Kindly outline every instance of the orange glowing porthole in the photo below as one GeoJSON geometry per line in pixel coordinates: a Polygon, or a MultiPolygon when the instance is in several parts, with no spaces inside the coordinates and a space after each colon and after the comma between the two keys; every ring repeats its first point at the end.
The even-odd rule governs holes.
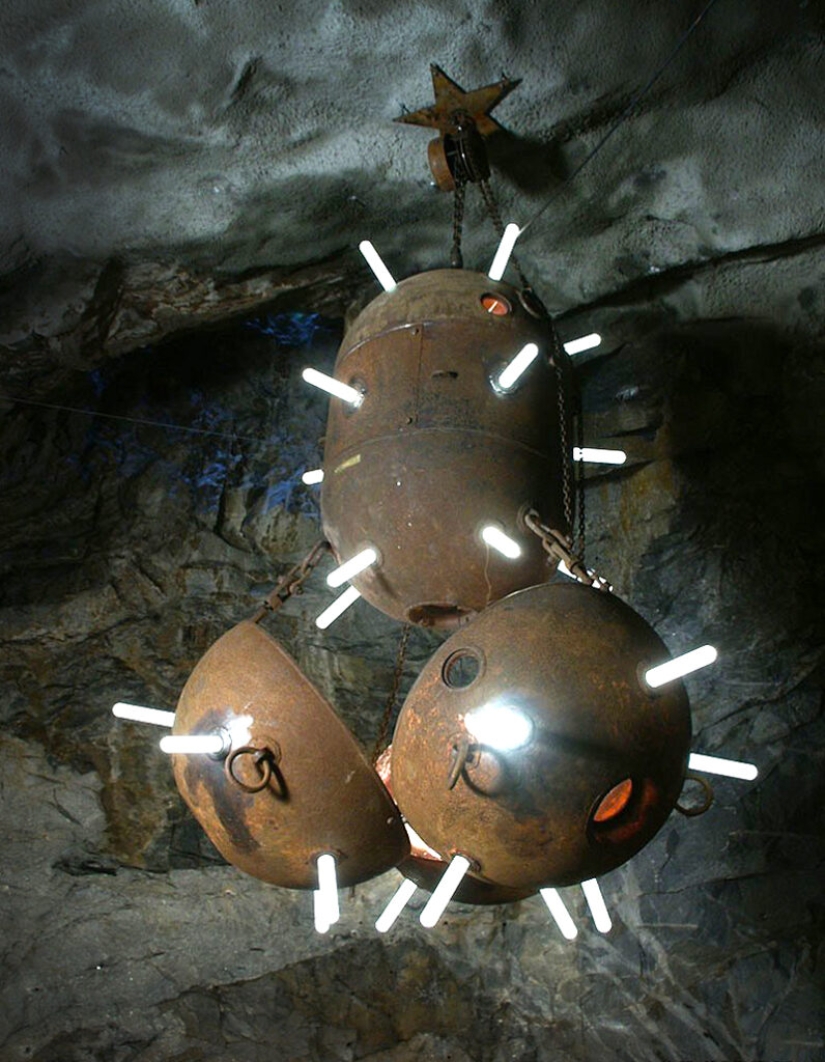
{"type": "Polygon", "coordinates": [[[598,804],[593,815],[593,822],[598,823],[604,823],[616,817],[625,809],[632,795],[633,785],[631,778],[626,778],[608,791],[598,804]]]}
{"type": "Polygon", "coordinates": [[[501,317],[506,316],[512,313],[512,305],[502,296],[491,293],[487,293],[481,296],[481,303],[486,312],[492,315],[501,317]]]}

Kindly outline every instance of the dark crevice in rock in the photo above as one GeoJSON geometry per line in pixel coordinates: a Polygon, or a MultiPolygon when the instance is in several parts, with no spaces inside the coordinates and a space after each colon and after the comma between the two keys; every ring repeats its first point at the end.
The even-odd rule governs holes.
{"type": "Polygon", "coordinates": [[[249,91],[260,68],[263,60],[263,56],[256,56],[247,60],[242,70],[232,91],[232,102],[235,104],[242,100],[249,91]]]}
{"type": "Polygon", "coordinates": [[[807,253],[825,246],[825,234],[814,233],[804,236],[791,238],[774,244],[756,245],[723,254],[713,258],[682,264],[653,275],[632,280],[628,284],[557,315],[555,321],[562,321],[608,307],[655,304],[656,299],[675,291],[686,281],[700,277],[727,266],[747,266],[753,264],[765,264],[807,253]]]}
{"type": "Polygon", "coordinates": [[[101,860],[93,857],[71,856],[64,856],[53,864],[53,868],[74,877],[79,877],[102,874],[112,876],[116,875],[118,870],[118,864],[113,862],[101,860]]]}

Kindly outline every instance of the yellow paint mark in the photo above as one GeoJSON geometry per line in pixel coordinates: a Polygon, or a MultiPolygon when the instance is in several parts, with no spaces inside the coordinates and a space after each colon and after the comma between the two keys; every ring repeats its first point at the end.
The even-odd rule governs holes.
{"type": "Polygon", "coordinates": [[[348,458],[339,465],[333,470],[333,474],[336,475],[347,469],[360,463],[361,459],[361,455],[360,453],[348,458]]]}

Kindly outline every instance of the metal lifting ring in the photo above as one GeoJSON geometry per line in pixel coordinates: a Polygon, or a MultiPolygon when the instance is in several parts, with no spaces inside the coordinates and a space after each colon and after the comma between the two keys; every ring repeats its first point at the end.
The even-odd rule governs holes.
{"type": "Polygon", "coordinates": [[[693,808],[688,808],[683,806],[677,802],[675,806],[676,810],[686,817],[694,817],[705,813],[710,807],[714,798],[713,788],[705,777],[696,774],[692,772],[688,771],[685,776],[685,781],[695,781],[699,783],[703,789],[705,798],[702,804],[693,808]]]}
{"type": "Polygon", "coordinates": [[[227,777],[245,791],[251,793],[260,792],[268,786],[272,778],[273,768],[278,762],[280,758],[280,750],[274,751],[268,747],[260,749],[253,746],[243,746],[232,751],[225,761],[225,770],[227,777]],[[234,764],[237,758],[242,755],[251,755],[256,768],[260,775],[259,783],[251,785],[242,781],[234,772],[234,764]]]}

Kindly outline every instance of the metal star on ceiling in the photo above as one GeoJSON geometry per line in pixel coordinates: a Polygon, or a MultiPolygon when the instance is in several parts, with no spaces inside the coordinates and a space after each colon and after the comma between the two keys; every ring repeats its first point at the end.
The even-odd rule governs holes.
{"type": "Polygon", "coordinates": [[[487,136],[503,127],[489,113],[514,89],[520,84],[520,79],[515,80],[505,77],[499,81],[467,92],[453,80],[437,64],[430,64],[435,98],[435,105],[401,115],[395,121],[437,129],[443,135],[455,135],[459,132],[456,120],[457,115],[470,116],[481,136],[487,136]]]}

